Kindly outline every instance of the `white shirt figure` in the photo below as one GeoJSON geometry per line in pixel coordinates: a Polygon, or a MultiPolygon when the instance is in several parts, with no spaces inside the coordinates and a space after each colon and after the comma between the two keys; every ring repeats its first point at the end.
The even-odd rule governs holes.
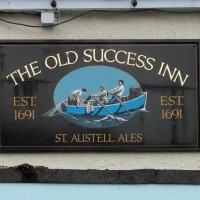
{"type": "MultiPolygon", "coordinates": [[[[115,95],[120,98],[121,98],[122,95],[124,91],[124,81],[123,80],[119,80],[119,85],[113,89],[109,91],[108,91],[111,95],[115,95]]],[[[109,103],[110,104],[112,104],[117,102],[116,98],[113,96],[112,97],[109,103]]]]}
{"type": "Polygon", "coordinates": [[[124,91],[124,81],[123,80],[119,80],[119,86],[118,86],[108,92],[111,94],[113,94],[119,97],[121,97],[124,91]]]}
{"type": "Polygon", "coordinates": [[[75,105],[80,106],[80,97],[86,92],[87,92],[85,88],[81,89],[82,90],[79,89],[74,91],[70,93],[69,97],[68,98],[68,104],[71,105],[75,105]]]}
{"type": "Polygon", "coordinates": [[[107,93],[106,89],[104,85],[101,85],[100,88],[101,91],[96,94],[91,94],[91,96],[95,97],[99,97],[99,101],[101,101],[103,103],[107,103],[107,93]]]}

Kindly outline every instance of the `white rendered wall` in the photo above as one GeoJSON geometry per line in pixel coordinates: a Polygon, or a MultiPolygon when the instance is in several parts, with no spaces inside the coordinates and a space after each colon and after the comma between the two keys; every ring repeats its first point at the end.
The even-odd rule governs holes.
{"type": "MultiPolygon", "coordinates": [[[[0,21],[0,39],[84,39],[200,39],[200,13],[192,14],[172,14],[156,12],[141,12],[139,13],[129,13],[123,14],[115,13],[92,13],[65,24],[52,28],[34,28],[22,27],[14,25],[10,25],[0,21]]],[[[0,154],[0,166],[13,166],[25,163],[36,165],[42,165],[50,168],[71,169],[125,169],[185,169],[196,170],[200,169],[200,153],[34,153],[18,154],[11,153],[7,154],[0,154]]],[[[40,25],[40,17],[38,16],[23,15],[19,14],[0,14],[0,18],[28,24],[36,25],[40,25]]],[[[70,18],[78,14],[78,13],[61,14],[62,21],[63,20],[70,18]]]]}

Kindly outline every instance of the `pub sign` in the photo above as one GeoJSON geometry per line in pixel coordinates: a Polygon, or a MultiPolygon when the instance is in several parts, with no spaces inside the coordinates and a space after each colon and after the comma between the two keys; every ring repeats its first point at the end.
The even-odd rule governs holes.
{"type": "Polygon", "coordinates": [[[198,117],[199,109],[199,56],[198,52],[199,40],[153,41],[111,40],[107,41],[1,41],[0,50],[0,152],[69,151],[114,151],[198,151],[199,147],[198,117]]]}

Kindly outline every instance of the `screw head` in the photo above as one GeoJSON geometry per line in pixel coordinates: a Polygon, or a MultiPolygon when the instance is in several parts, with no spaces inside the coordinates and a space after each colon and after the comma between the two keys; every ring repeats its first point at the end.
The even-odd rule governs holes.
{"type": "Polygon", "coordinates": [[[131,4],[132,4],[133,7],[136,7],[137,5],[137,0],[132,0],[131,4]]]}

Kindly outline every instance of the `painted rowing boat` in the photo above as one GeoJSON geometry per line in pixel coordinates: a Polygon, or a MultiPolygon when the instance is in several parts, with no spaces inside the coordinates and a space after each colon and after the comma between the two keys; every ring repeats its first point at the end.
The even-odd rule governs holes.
{"type": "Polygon", "coordinates": [[[63,112],[66,112],[67,114],[81,116],[95,116],[102,117],[110,115],[111,112],[113,115],[117,115],[122,114],[127,112],[127,109],[129,112],[133,112],[137,110],[145,108],[147,97],[147,92],[143,92],[140,96],[131,100],[124,101],[122,106],[118,103],[107,105],[105,105],[106,109],[101,106],[102,105],[93,106],[92,110],[91,112],[87,112],[87,105],[82,105],[78,107],[77,106],[69,105],[65,105],[63,109],[62,107],[63,112]],[[123,105],[124,106],[126,109],[123,108],[123,105]]]}

